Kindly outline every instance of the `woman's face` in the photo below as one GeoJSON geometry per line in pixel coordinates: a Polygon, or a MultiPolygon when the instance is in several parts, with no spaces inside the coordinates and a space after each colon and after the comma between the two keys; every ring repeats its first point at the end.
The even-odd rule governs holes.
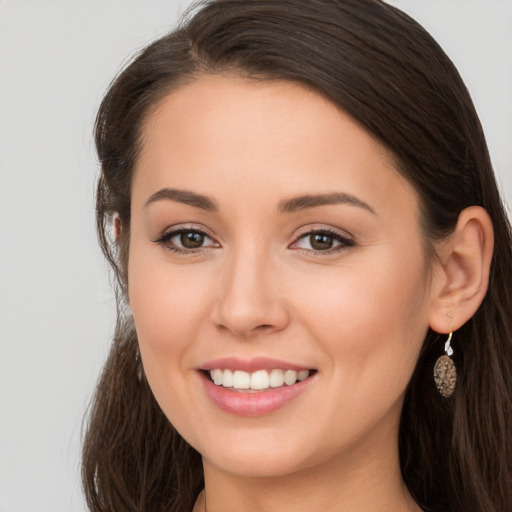
{"type": "Polygon", "coordinates": [[[135,321],[145,373],[159,405],[175,427],[211,466],[240,475],[282,475],[319,465],[375,455],[395,444],[403,396],[428,328],[428,313],[431,306],[429,268],[420,231],[417,195],[409,183],[398,174],[387,151],[368,135],[356,122],[318,94],[288,82],[255,82],[217,77],[204,77],[169,94],[145,123],[142,150],[133,181],[131,235],[129,254],[129,298],[135,321]]]}

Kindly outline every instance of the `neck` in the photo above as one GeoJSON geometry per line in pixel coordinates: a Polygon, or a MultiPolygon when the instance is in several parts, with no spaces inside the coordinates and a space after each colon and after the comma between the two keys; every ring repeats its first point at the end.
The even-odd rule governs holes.
{"type": "MultiPolygon", "coordinates": [[[[281,512],[285,510],[294,510],[294,512],[310,512],[315,509],[325,512],[419,512],[420,509],[410,496],[402,480],[399,465],[397,435],[395,443],[389,443],[389,433],[381,430],[373,438],[362,441],[348,453],[328,459],[322,464],[285,475],[268,477],[241,476],[226,472],[203,458],[207,512],[281,512]]],[[[204,512],[205,508],[202,498],[193,512],[204,512]]]]}

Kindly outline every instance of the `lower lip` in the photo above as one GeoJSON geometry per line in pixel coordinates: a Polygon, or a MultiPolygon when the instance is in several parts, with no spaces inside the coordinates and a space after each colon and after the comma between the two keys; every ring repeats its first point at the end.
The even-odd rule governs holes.
{"type": "Polygon", "coordinates": [[[267,414],[277,410],[284,406],[303,392],[311,383],[315,375],[309,377],[303,381],[299,382],[290,386],[284,386],[251,393],[240,391],[234,391],[230,389],[219,386],[210,381],[203,372],[199,372],[207,395],[215,405],[225,412],[236,415],[252,417],[267,414]]]}

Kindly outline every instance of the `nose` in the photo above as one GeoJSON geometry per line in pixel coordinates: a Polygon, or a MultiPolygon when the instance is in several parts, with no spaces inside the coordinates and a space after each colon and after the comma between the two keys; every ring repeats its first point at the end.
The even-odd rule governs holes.
{"type": "Polygon", "coordinates": [[[238,338],[249,339],[265,333],[270,333],[283,330],[289,324],[289,314],[284,299],[284,291],[278,278],[279,270],[270,257],[261,251],[259,252],[246,250],[239,252],[223,262],[218,299],[212,310],[212,321],[219,329],[227,331],[238,338]]]}

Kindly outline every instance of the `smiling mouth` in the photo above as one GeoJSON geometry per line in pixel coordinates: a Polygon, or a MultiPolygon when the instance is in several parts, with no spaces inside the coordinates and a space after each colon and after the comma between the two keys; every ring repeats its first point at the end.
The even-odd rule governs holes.
{"type": "Polygon", "coordinates": [[[306,380],[314,374],[317,370],[286,370],[280,369],[264,370],[259,370],[251,373],[240,370],[233,371],[229,369],[213,369],[204,371],[207,378],[217,386],[225,388],[229,390],[237,392],[254,393],[277,388],[291,386],[299,382],[306,380]]]}

